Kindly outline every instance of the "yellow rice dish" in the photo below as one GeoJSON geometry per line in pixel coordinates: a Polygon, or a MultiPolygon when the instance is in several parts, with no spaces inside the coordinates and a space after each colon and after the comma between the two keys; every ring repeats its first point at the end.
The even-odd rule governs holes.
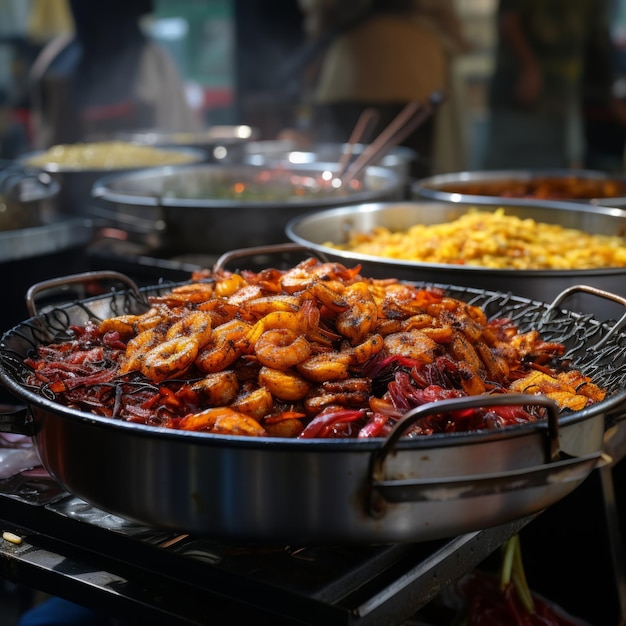
{"type": "Polygon", "coordinates": [[[626,239],[618,236],[591,235],[582,231],[505,214],[504,208],[491,212],[473,209],[455,220],[447,223],[428,225],[418,224],[403,232],[393,232],[384,227],[376,227],[369,233],[352,233],[345,244],[326,243],[329,247],[372,256],[433,264],[467,265],[503,269],[545,269],[556,270],[601,268],[626,266],[626,239]]]}
{"type": "Polygon", "coordinates": [[[26,165],[56,169],[121,169],[187,163],[199,160],[196,155],[180,151],[159,149],[155,147],[138,145],[121,141],[104,141],[89,143],[63,144],[54,146],[45,151],[30,158],[26,161],[26,165]]]}

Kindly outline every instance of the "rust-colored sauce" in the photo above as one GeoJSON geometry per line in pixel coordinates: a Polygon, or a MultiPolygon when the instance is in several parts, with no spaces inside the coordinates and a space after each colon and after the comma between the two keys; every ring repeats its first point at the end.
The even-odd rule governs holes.
{"type": "Polygon", "coordinates": [[[539,178],[532,180],[515,180],[481,181],[465,183],[455,183],[438,187],[439,191],[468,195],[485,196],[493,196],[506,198],[553,199],[567,200],[572,199],[584,199],[618,197],[626,196],[626,182],[615,179],[591,179],[572,176],[563,178],[553,177],[539,178]]]}

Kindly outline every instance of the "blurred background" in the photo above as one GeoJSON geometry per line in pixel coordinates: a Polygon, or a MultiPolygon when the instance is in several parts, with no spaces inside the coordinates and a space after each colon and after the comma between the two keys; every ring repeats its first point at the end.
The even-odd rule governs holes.
{"type": "MultiPolygon", "coordinates": [[[[297,50],[304,40],[303,15],[296,0],[154,0],[154,11],[143,25],[146,32],[169,51],[184,79],[188,100],[206,125],[247,123],[258,128],[264,139],[271,138],[292,121],[293,103],[272,93],[271,80],[280,64],[297,50]]],[[[10,159],[31,148],[31,105],[28,86],[28,74],[35,59],[48,42],[74,28],[66,0],[0,0],[0,117],[0,157],[10,159]]],[[[493,67],[496,0],[456,0],[456,7],[472,51],[455,58],[453,72],[465,91],[464,108],[460,122],[467,139],[462,161],[470,169],[481,162],[486,118],[486,87],[493,67]]],[[[624,36],[626,20],[622,9],[613,27],[617,44],[624,36]]]]}

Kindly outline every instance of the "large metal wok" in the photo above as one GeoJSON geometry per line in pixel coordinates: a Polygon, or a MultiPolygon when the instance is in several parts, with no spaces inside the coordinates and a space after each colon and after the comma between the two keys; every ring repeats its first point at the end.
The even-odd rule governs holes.
{"type": "MultiPolygon", "coordinates": [[[[607,419],[619,414],[626,395],[626,338],[619,327],[563,310],[558,300],[550,306],[507,294],[447,286],[450,295],[483,307],[489,316],[510,317],[523,329],[539,328],[547,340],[564,341],[571,364],[609,390],[606,399],[581,411],[560,416],[551,400],[540,396],[476,397],[444,401],[449,409],[497,403],[545,405],[549,415],[546,421],[490,431],[441,435],[412,439],[401,436],[415,419],[445,407],[442,403],[430,403],[410,412],[387,439],[353,440],[252,438],[179,431],[111,420],[64,407],[24,385],[24,359],[37,345],[65,337],[70,324],[84,324],[88,319],[146,310],[145,295],[165,290],[164,286],[139,290],[126,278],[115,273],[86,274],[38,284],[30,288],[27,303],[34,316],[4,334],[0,347],[0,382],[27,407],[1,417],[2,430],[31,435],[45,469],[68,491],[100,508],[141,523],[241,542],[317,543],[324,542],[366,543],[413,542],[447,537],[500,524],[539,512],[574,490],[600,462],[607,419]],[[41,292],[62,284],[90,285],[111,279],[122,280],[127,288],[37,313],[36,299],[41,292]]],[[[595,297],[617,299],[624,307],[626,299],[596,291],[595,297]]]]}
{"type": "Polygon", "coordinates": [[[96,216],[120,227],[150,234],[158,251],[173,255],[196,253],[220,253],[237,248],[281,243],[287,241],[284,229],[288,220],[309,211],[347,204],[398,199],[402,198],[402,183],[394,171],[380,167],[369,167],[356,187],[331,188],[323,178],[337,171],[338,164],[315,163],[304,165],[285,164],[270,166],[202,164],[188,166],[182,165],[108,176],[95,183],[91,194],[102,204],[96,216]]]}
{"type": "MultiPolygon", "coordinates": [[[[340,207],[321,212],[294,217],[286,226],[287,235],[293,241],[308,248],[317,255],[349,265],[362,264],[364,273],[372,276],[385,277],[390,275],[407,280],[428,281],[509,292],[544,302],[550,301],[564,289],[582,283],[625,296],[626,268],[615,267],[581,270],[531,270],[497,269],[474,266],[425,263],[368,255],[337,249],[328,244],[344,244],[352,232],[369,232],[378,225],[400,233],[416,224],[439,224],[455,220],[476,206],[470,203],[423,201],[419,202],[382,202],[340,207]]],[[[503,206],[507,214],[539,222],[552,223],[593,234],[624,236],[626,232],[626,210],[562,202],[542,202],[534,205],[519,203],[515,200],[494,202],[490,203],[479,206],[482,211],[494,211],[503,206]]],[[[585,294],[573,294],[567,305],[571,309],[593,313],[599,319],[618,318],[623,312],[620,307],[609,301],[593,299],[589,300],[585,294]]]]}
{"type": "Polygon", "coordinates": [[[432,201],[489,204],[495,201],[514,201],[522,205],[538,206],[549,200],[578,202],[596,205],[623,208],[626,204],[626,176],[595,170],[541,169],[537,170],[513,170],[469,171],[441,174],[415,181],[411,186],[411,194],[414,199],[424,198],[432,201]]]}

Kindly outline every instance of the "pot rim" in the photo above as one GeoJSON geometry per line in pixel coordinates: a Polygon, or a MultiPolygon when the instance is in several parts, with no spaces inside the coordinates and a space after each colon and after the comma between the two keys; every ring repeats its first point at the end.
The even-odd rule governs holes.
{"type": "MultiPolygon", "coordinates": [[[[359,262],[380,264],[391,269],[398,267],[404,270],[413,268],[417,271],[428,269],[441,270],[461,276],[476,274],[486,277],[519,277],[520,273],[533,278],[579,277],[583,280],[598,276],[626,274],[626,267],[616,267],[581,269],[534,269],[492,268],[480,266],[433,263],[396,259],[337,249],[311,240],[301,232],[309,224],[316,221],[326,221],[358,214],[374,214],[397,208],[424,207],[430,204],[435,204],[439,207],[448,207],[451,203],[444,202],[403,201],[405,202],[382,202],[334,207],[322,212],[312,211],[290,218],[285,227],[285,232],[290,240],[321,255],[335,257],[351,263],[359,262]]],[[[541,206],[549,210],[586,213],[591,212],[591,208],[576,203],[552,201],[554,202],[541,202],[541,206]]],[[[594,214],[610,216],[623,219],[626,225],[626,210],[595,205],[592,210],[594,214]]],[[[486,206],[494,209],[507,207],[507,203],[492,198],[489,202],[481,203],[481,210],[486,206]]],[[[537,203],[529,205],[516,202],[508,202],[508,206],[537,208],[537,203]]],[[[464,206],[467,210],[474,208],[472,202],[460,201],[454,206],[464,206]]]]}
{"type": "MultiPolygon", "coordinates": [[[[337,205],[337,199],[329,196],[293,198],[279,201],[273,200],[256,200],[250,203],[240,199],[184,198],[163,197],[157,194],[147,194],[142,195],[126,191],[115,190],[112,186],[120,181],[150,178],[166,178],[194,171],[201,171],[232,174],[258,172],[266,171],[269,166],[248,164],[238,165],[218,165],[210,163],[197,163],[166,166],[107,175],[95,181],[92,188],[92,197],[109,202],[133,206],[184,208],[270,208],[274,210],[308,205],[322,207],[337,205]]],[[[383,181],[385,185],[379,189],[367,189],[348,194],[345,198],[345,202],[350,203],[366,202],[374,196],[401,189],[402,183],[396,172],[381,166],[368,166],[365,173],[383,181]]],[[[285,168],[284,172],[307,173],[317,173],[336,170],[338,164],[318,162],[298,165],[290,164],[289,168],[285,168]]]]}

